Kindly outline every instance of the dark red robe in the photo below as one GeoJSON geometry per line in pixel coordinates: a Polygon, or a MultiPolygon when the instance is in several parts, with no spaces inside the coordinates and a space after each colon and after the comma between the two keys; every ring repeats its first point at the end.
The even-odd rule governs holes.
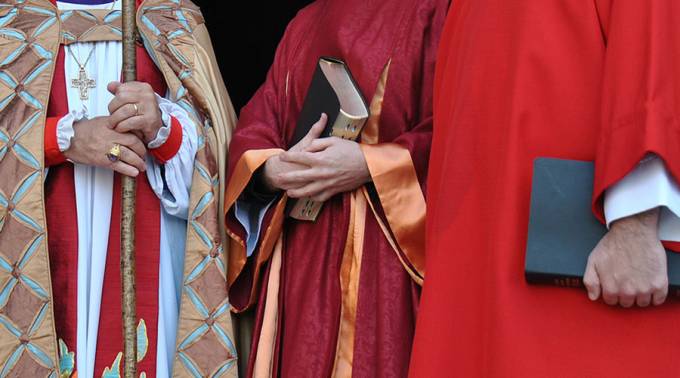
{"type": "Polygon", "coordinates": [[[230,181],[227,196],[229,231],[235,242],[230,250],[229,278],[231,283],[230,298],[236,310],[243,310],[259,297],[258,318],[250,366],[252,371],[262,327],[269,270],[268,260],[280,231],[283,226],[278,318],[272,371],[274,376],[295,377],[318,377],[347,374],[362,377],[398,377],[407,373],[419,293],[424,231],[424,188],[430,144],[432,115],[432,87],[436,47],[448,5],[448,0],[396,0],[392,1],[320,0],[300,12],[287,29],[266,82],[243,110],[230,147],[229,167],[230,181]],[[338,195],[328,201],[315,223],[281,220],[281,201],[266,217],[258,249],[247,261],[243,247],[244,230],[234,218],[231,206],[267,154],[289,148],[299,114],[314,70],[321,55],[342,58],[348,65],[366,99],[373,104],[373,115],[362,136],[362,144],[375,184],[356,192],[338,195]],[[347,253],[362,249],[358,287],[346,291],[343,283],[347,253]],[[354,297],[356,307],[350,331],[346,332],[345,304],[346,294],[354,297]],[[414,213],[396,212],[412,204],[418,211],[414,213]],[[370,197],[368,210],[360,204],[364,195],[370,197]]]}
{"type": "Polygon", "coordinates": [[[541,156],[596,161],[594,208],[601,218],[603,191],[629,173],[649,151],[662,157],[675,178],[680,178],[680,129],[677,116],[680,95],[680,2],[673,0],[517,1],[497,0],[457,0],[447,20],[437,68],[435,88],[435,121],[428,198],[427,251],[427,271],[411,369],[412,377],[670,377],[679,375],[680,304],[673,300],[658,308],[623,309],[589,301],[584,291],[564,288],[528,286],[523,277],[533,159],[541,156]]]}

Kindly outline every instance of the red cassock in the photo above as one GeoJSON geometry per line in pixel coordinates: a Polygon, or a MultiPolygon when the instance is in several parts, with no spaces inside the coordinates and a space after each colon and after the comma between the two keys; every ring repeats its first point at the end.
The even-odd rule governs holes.
{"type": "Polygon", "coordinates": [[[533,159],[541,156],[596,161],[595,213],[602,217],[602,195],[607,188],[630,172],[647,153],[653,152],[662,157],[673,176],[680,179],[680,126],[677,115],[680,86],[680,3],[676,0],[521,0],[457,0],[448,17],[435,76],[434,133],[428,188],[427,269],[410,374],[415,377],[666,377],[680,375],[680,303],[672,300],[658,308],[623,309],[589,301],[584,290],[528,286],[523,277],[533,159]]]}

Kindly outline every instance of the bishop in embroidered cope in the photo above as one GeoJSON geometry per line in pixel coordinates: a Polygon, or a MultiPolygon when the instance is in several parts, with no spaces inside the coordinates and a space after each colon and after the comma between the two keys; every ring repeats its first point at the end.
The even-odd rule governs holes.
{"type": "MultiPolygon", "coordinates": [[[[66,162],[62,149],[64,127],[86,103],[90,117],[106,115],[107,83],[121,77],[118,66],[121,17],[118,5],[105,0],[7,0],[0,2],[0,196],[0,345],[0,375],[28,377],[121,376],[121,341],[119,250],[120,177],[105,169],[66,162]],[[95,46],[97,62],[79,71],[65,53],[65,47],[95,46]]],[[[167,137],[160,147],[148,149],[147,172],[138,177],[137,228],[138,361],[140,377],[237,376],[236,360],[226,282],[226,250],[222,217],[226,148],[236,118],[218,69],[200,10],[188,0],[138,0],[137,24],[145,47],[138,46],[138,81],[149,83],[157,95],[161,111],[167,112],[167,137]],[[183,197],[170,199],[162,195],[166,179],[161,172],[177,171],[183,197]],[[182,202],[180,211],[171,206],[182,202]]]]}

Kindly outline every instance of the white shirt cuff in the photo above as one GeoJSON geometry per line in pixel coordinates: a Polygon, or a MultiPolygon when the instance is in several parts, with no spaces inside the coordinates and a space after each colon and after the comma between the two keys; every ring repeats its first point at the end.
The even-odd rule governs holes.
{"type": "Polygon", "coordinates": [[[156,136],[152,141],[148,143],[148,147],[152,149],[158,148],[164,144],[168,139],[170,135],[171,131],[171,115],[172,109],[174,104],[170,101],[156,94],[157,99],[161,113],[161,118],[163,125],[159,130],[156,136]]]}
{"type": "Polygon", "coordinates": [[[66,151],[70,148],[71,140],[74,135],[74,130],[73,126],[75,122],[88,118],[87,113],[81,110],[73,110],[65,116],[58,121],[57,126],[57,141],[59,149],[62,152],[66,151]]]}
{"type": "Polygon", "coordinates": [[[680,188],[677,183],[667,170],[662,160],[654,154],[642,160],[634,170],[606,191],[604,202],[604,211],[608,228],[614,221],[641,213],[656,208],[661,208],[659,222],[659,239],[667,241],[680,241],[680,195],[680,188]]]}

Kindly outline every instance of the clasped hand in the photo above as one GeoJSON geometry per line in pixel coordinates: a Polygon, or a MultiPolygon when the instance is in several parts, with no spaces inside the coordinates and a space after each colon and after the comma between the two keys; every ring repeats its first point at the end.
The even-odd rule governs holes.
{"type": "Polygon", "coordinates": [[[64,151],[64,155],[73,162],[94,166],[107,167],[122,174],[133,177],[146,170],[145,157],[147,151],[146,145],[155,138],[162,125],[161,115],[155,93],[149,84],[138,82],[131,82],[123,84],[116,82],[111,82],[107,88],[115,97],[108,105],[110,115],[80,121],[74,124],[74,133],[69,149],[64,151]],[[107,154],[116,144],[120,144],[121,153],[118,161],[113,162],[108,159],[107,154]]]}
{"type": "Polygon", "coordinates": [[[264,168],[264,181],[271,191],[284,190],[290,198],[311,198],[316,201],[325,201],[336,194],[353,190],[370,181],[371,177],[363,154],[358,143],[333,137],[319,139],[327,123],[327,116],[324,114],[303,139],[288,151],[268,159],[264,168]]]}

